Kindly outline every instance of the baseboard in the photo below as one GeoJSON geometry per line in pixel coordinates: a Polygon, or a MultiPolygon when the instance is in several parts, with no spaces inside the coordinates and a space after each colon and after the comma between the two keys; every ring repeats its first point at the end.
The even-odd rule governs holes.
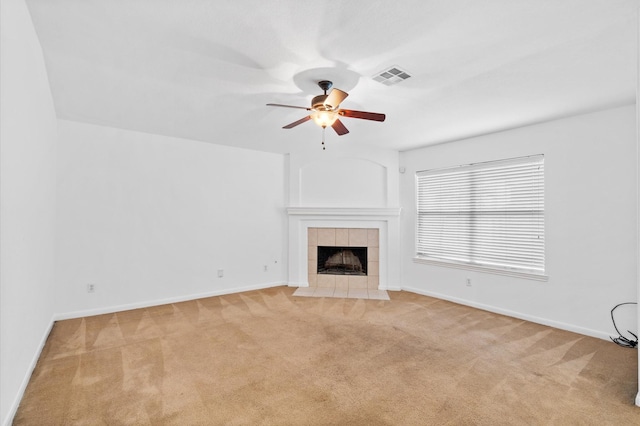
{"type": "Polygon", "coordinates": [[[62,320],[78,318],[97,315],[107,314],[135,309],[146,308],[161,305],[189,301],[204,298],[256,290],[281,286],[286,285],[278,281],[278,283],[264,283],[248,286],[227,288],[222,290],[218,290],[209,292],[178,296],[175,297],[145,301],[128,304],[109,306],[100,308],[62,313],[54,314],[54,320],[62,320]]]}
{"type": "Polygon", "coordinates": [[[10,426],[12,423],[27,386],[39,359],[55,321],[54,317],[52,317],[41,339],[37,349],[32,358],[26,373],[20,387],[17,392],[6,416],[2,423],[3,426],[10,426]]]}
{"type": "Polygon", "coordinates": [[[404,289],[400,286],[392,285],[388,285],[384,286],[380,285],[379,288],[380,290],[397,291],[401,291],[404,289]]]}
{"type": "Polygon", "coordinates": [[[402,290],[449,301],[487,311],[512,317],[552,327],[588,336],[610,341],[610,336],[606,333],[561,322],[534,316],[489,305],[487,305],[447,295],[411,287],[403,287],[402,290]]]}

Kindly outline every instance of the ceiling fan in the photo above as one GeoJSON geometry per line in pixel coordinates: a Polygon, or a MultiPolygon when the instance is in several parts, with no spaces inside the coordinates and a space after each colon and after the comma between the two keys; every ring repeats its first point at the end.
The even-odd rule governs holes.
{"type": "Polygon", "coordinates": [[[327,95],[327,90],[331,89],[334,84],[330,81],[326,80],[318,81],[318,86],[324,91],[324,95],[319,95],[314,97],[311,102],[311,107],[304,107],[287,105],[270,103],[266,106],[273,106],[290,108],[303,109],[312,112],[308,116],[287,125],[282,128],[286,129],[290,129],[312,119],[317,124],[324,129],[328,126],[331,126],[339,136],[349,133],[349,131],[339,119],[340,116],[345,117],[363,119],[382,122],[386,119],[385,114],[344,109],[339,108],[340,104],[349,94],[336,88],[332,89],[327,95]]]}

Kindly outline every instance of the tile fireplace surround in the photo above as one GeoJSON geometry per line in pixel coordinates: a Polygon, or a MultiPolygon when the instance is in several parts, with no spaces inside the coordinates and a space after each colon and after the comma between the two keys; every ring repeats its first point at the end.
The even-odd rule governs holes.
{"type": "Polygon", "coordinates": [[[308,282],[310,287],[347,289],[379,289],[379,230],[366,228],[314,228],[307,228],[308,256],[308,282]],[[367,247],[367,276],[347,275],[317,274],[317,246],[338,247],[367,247]]]}
{"type": "Polygon", "coordinates": [[[313,287],[318,291],[324,287],[328,292],[332,287],[337,291],[343,288],[348,291],[348,286],[353,290],[399,290],[400,238],[400,208],[351,208],[287,207],[289,227],[288,234],[288,285],[295,287],[313,287]],[[316,259],[318,245],[376,247],[375,253],[369,254],[371,272],[366,276],[357,277],[349,284],[349,277],[323,276],[317,274],[317,261],[310,270],[310,259],[316,259]]]}

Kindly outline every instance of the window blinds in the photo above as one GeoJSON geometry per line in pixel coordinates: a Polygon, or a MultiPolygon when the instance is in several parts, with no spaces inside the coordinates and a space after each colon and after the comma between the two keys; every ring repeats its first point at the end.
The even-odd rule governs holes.
{"type": "Polygon", "coordinates": [[[468,264],[544,275],[544,155],[534,156],[427,171],[416,173],[418,218],[417,227],[417,257],[438,261],[468,264]]]}

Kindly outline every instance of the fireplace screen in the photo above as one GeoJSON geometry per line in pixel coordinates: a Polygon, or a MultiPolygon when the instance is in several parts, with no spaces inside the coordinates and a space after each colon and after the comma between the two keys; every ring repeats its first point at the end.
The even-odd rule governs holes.
{"type": "Polygon", "coordinates": [[[345,275],[354,275],[367,276],[367,247],[346,247],[324,246],[318,246],[318,255],[317,274],[345,275]]]}

